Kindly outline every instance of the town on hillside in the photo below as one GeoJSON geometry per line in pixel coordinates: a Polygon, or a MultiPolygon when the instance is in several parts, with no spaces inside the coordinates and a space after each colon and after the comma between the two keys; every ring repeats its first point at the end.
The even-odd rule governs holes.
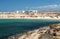
{"type": "Polygon", "coordinates": [[[60,17],[60,12],[50,11],[44,11],[32,10],[25,11],[21,10],[21,11],[9,12],[0,12],[0,18],[20,18],[33,19],[53,19],[51,18],[59,19],[60,17]]]}

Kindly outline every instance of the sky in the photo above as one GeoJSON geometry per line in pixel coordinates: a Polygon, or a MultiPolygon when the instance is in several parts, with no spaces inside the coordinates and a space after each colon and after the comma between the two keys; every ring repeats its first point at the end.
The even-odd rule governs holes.
{"type": "Polygon", "coordinates": [[[60,10],[60,0],[0,0],[0,11],[10,11],[23,10],[60,10]]]}

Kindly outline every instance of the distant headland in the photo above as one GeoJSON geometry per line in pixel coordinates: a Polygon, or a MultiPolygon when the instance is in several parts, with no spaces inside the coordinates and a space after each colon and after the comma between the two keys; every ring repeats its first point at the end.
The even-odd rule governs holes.
{"type": "Polygon", "coordinates": [[[3,19],[1,18],[6,19],[60,19],[60,12],[56,11],[44,11],[34,10],[30,10],[26,11],[22,10],[21,11],[9,12],[0,12],[0,18],[3,19]]]}

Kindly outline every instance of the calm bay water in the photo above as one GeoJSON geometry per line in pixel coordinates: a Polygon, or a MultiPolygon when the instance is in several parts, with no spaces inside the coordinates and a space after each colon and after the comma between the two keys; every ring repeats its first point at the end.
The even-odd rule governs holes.
{"type": "Polygon", "coordinates": [[[8,36],[13,34],[23,32],[28,30],[32,30],[40,27],[46,26],[51,24],[60,23],[60,20],[53,20],[41,19],[0,19],[0,37],[8,36]]]}

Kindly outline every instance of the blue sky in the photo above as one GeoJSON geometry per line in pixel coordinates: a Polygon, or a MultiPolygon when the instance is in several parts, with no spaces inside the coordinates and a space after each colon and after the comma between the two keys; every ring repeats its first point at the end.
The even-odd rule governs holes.
{"type": "Polygon", "coordinates": [[[34,9],[37,10],[35,9],[40,10],[60,10],[60,0],[0,0],[0,11],[12,11],[21,10],[25,10],[34,9]]]}

